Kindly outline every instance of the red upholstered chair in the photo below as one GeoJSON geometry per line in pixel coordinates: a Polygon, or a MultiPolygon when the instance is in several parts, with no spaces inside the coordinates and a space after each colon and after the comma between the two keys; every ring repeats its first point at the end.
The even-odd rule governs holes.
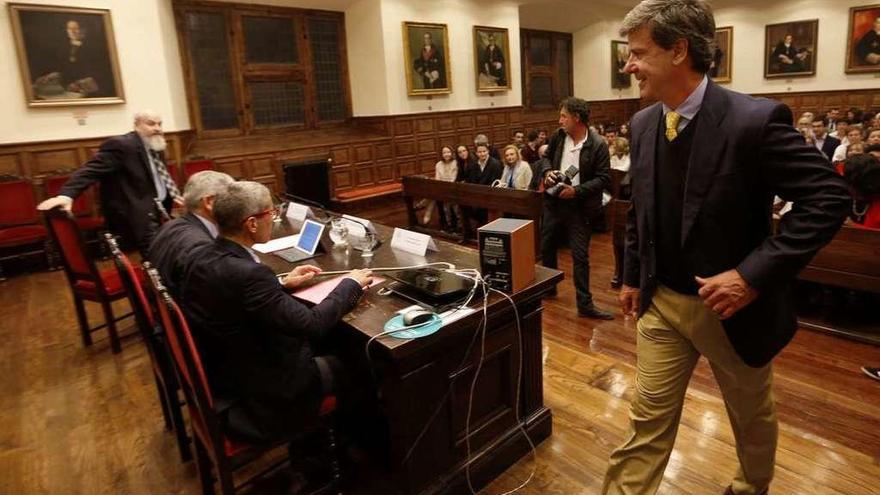
{"type": "Polygon", "coordinates": [[[113,353],[122,351],[116,326],[116,322],[133,314],[131,312],[118,317],[113,317],[112,302],[126,297],[126,293],[119,276],[119,272],[114,268],[98,270],[92,258],[88,255],[80,229],[71,213],[57,207],[44,213],[46,226],[54,243],[61,255],[62,263],[73,295],[76,312],[84,345],[92,345],[91,333],[107,327],[113,353]],[[95,327],[90,327],[84,306],[84,301],[98,302],[102,306],[105,322],[95,327]]]}
{"type": "MultiPolygon", "coordinates": [[[[187,462],[192,459],[186,427],[183,418],[180,398],[178,394],[179,386],[172,362],[164,341],[164,332],[155,313],[155,306],[151,291],[145,290],[142,273],[119,248],[118,244],[112,234],[106,233],[104,237],[132,308],[137,325],[148,351],[166,428],[175,432],[178,447],[182,461],[187,462]]],[[[145,262],[144,267],[149,268],[149,262],[145,262]]]]}
{"type": "MultiPolygon", "coordinates": [[[[96,214],[94,207],[94,196],[93,191],[97,191],[99,186],[88,189],[77,197],[72,206],[72,212],[80,229],[90,234],[87,242],[90,244],[97,244],[102,258],[106,258],[107,253],[104,249],[106,246],[104,242],[105,226],[104,218],[96,214]]],[[[45,185],[46,197],[52,197],[57,196],[63,186],[69,179],[71,175],[53,175],[45,178],[45,185]]]]}
{"type": "MultiPolygon", "coordinates": [[[[233,481],[233,475],[236,470],[259,458],[263,454],[287,441],[283,440],[267,445],[253,445],[232,440],[224,433],[221,415],[228,406],[215,402],[197,346],[183,313],[164,287],[157,271],[150,267],[147,272],[152,284],[157,303],[157,312],[165,332],[179,381],[186,397],[193,436],[197,466],[203,493],[214,494],[214,471],[217,477],[222,495],[230,495],[252,482],[259,474],[237,487],[233,481]]],[[[324,418],[336,410],[336,397],[330,396],[324,399],[320,412],[324,418]]],[[[322,493],[337,493],[339,474],[338,464],[334,457],[332,464],[334,474],[330,490],[322,493]]],[[[328,427],[327,431],[331,450],[335,450],[334,431],[328,427]]],[[[267,470],[277,468],[277,464],[267,470]]]]}
{"type": "Polygon", "coordinates": [[[215,170],[214,161],[206,159],[202,159],[200,160],[191,160],[184,163],[183,168],[183,185],[185,185],[189,178],[196,173],[207,170],[215,170]]]}
{"type": "MultiPolygon", "coordinates": [[[[16,249],[14,253],[8,255],[0,256],[0,262],[40,253],[46,256],[49,266],[53,266],[52,257],[52,250],[49,244],[46,229],[39,221],[33,189],[29,181],[13,176],[4,176],[0,181],[0,248],[16,249]],[[24,250],[17,249],[25,246],[40,246],[36,249],[24,250]]],[[[5,280],[2,268],[0,264],[0,280],[5,280]]]]}

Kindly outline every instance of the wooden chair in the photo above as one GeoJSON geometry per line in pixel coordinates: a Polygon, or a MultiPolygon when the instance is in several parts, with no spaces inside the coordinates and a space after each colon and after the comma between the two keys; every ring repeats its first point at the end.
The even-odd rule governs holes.
{"type": "Polygon", "coordinates": [[[0,281],[5,280],[4,273],[2,267],[2,261],[16,259],[41,253],[46,256],[48,265],[53,266],[53,250],[44,225],[40,224],[33,190],[30,182],[24,179],[13,176],[0,177],[0,248],[4,249],[8,248],[16,250],[12,254],[0,256],[0,281]],[[18,249],[30,246],[40,246],[35,249],[24,250],[18,249]]]}
{"type": "Polygon", "coordinates": [[[112,302],[126,297],[126,293],[119,276],[119,272],[114,268],[98,270],[92,258],[88,256],[82,234],[73,215],[60,207],[56,207],[44,213],[45,224],[54,243],[61,255],[62,264],[72,292],[83,343],[87,346],[92,344],[92,333],[106,327],[108,330],[112,352],[117,353],[121,352],[121,346],[115,322],[131,316],[131,312],[115,318],[112,308],[112,302]],[[84,301],[91,301],[101,304],[105,319],[104,323],[95,327],[90,327],[84,306],[84,301]]]}
{"type": "MultiPolygon", "coordinates": [[[[89,233],[87,242],[97,246],[101,256],[104,260],[110,255],[105,251],[106,245],[104,241],[106,230],[104,218],[95,212],[94,192],[99,186],[92,188],[88,189],[77,197],[72,206],[72,213],[81,231],[89,233]]],[[[64,184],[70,179],[70,175],[62,173],[46,177],[44,184],[46,197],[52,197],[57,196],[64,184]]]]}
{"type": "MultiPolygon", "coordinates": [[[[187,462],[192,459],[186,427],[183,418],[180,398],[178,392],[180,388],[164,340],[164,332],[155,315],[154,303],[147,294],[153,294],[143,289],[143,271],[137,269],[119,248],[116,239],[107,232],[104,237],[133,311],[136,322],[147,348],[157,389],[166,429],[174,431],[182,461],[187,462]]],[[[149,268],[149,262],[145,262],[144,266],[149,268]]]]}
{"type": "MultiPolygon", "coordinates": [[[[183,313],[165,288],[156,269],[150,267],[147,271],[156,298],[159,318],[163,326],[180,384],[186,398],[193,435],[198,472],[204,494],[214,494],[214,471],[219,482],[221,495],[230,495],[250,484],[259,476],[278,467],[278,462],[238,486],[234,484],[233,473],[258,458],[263,454],[289,441],[285,439],[266,445],[254,445],[233,440],[224,433],[221,417],[232,404],[215,401],[197,346],[183,313]]],[[[336,409],[336,397],[330,396],[325,398],[320,410],[322,417],[327,418],[336,409]]],[[[339,473],[338,464],[334,457],[332,461],[333,475],[328,493],[338,493],[339,473]]],[[[330,452],[335,451],[334,429],[326,427],[330,452]]]]}

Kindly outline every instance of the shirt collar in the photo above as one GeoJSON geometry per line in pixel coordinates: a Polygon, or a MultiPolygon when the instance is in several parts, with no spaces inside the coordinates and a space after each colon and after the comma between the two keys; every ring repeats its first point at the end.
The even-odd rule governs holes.
{"type": "MultiPolygon", "coordinates": [[[[700,109],[704,98],[708,83],[708,78],[704,75],[703,79],[691,94],[687,97],[683,103],[678,106],[675,110],[681,117],[691,121],[700,109]]],[[[664,103],[663,106],[663,113],[664,115],[672,109],[664,103]]]]}
{"type": "Polygon", "coordinates": [[[192,214],[200,220],[208,231],[212,238],[216,239],[218,237],[219,233],[217,226],[211,221],[195,213],[192,214]]]}
{"type": "Polygon", "coordinates": [[[248,252],[256,263],[260,264],[261,262],[259,257],[256,253],[251,247],[242,245],[248,252]]]}

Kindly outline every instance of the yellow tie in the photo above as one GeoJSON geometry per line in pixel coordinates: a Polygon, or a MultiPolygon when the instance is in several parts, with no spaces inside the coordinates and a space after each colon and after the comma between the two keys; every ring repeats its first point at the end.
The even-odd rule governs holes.
{"type": "Polygon", "coordinates": [[[671,142],[676,138],[678,134],[677,127],[680,119],[680,115],[674,111],[668,111],[665,117],[666,129],[665,133],[667,140],[671,142]]]}

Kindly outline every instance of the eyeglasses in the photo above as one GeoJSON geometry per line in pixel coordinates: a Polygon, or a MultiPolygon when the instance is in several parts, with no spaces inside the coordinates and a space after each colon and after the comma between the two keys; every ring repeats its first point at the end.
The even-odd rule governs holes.
{"type": "Polygon", "coordinates": [[[273,220],[279,218],[280,214],[280,208],[272,206],[273,207],[252,215],[250,215],[246,218],[257,218],[268,215],[272,215],[271,216],[273,220]]]}

